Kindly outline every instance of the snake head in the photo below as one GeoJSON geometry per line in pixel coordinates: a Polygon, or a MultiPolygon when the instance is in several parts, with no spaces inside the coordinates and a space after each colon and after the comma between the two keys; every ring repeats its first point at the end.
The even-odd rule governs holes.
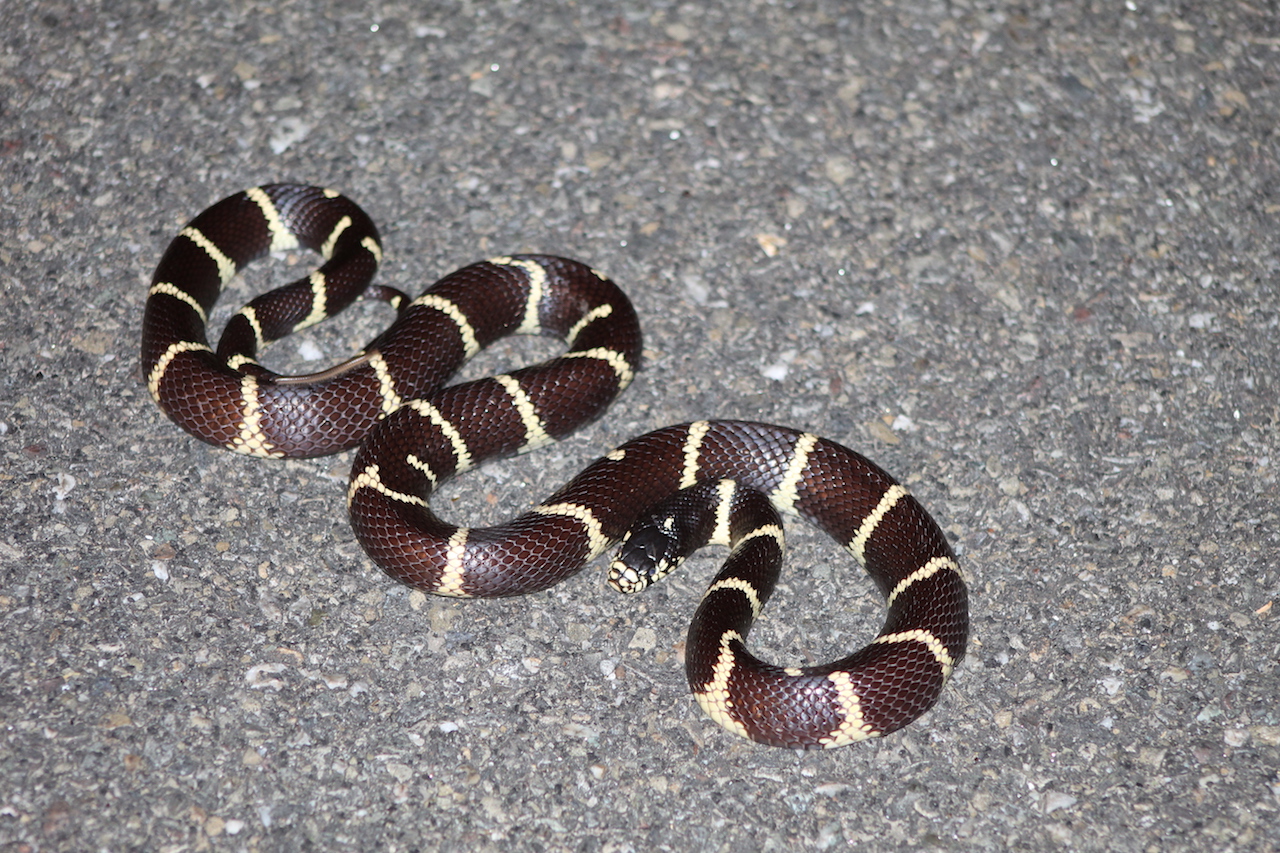
{"type": "Polygon", "coordinates": [[[629,594],[641,591],[683,564],[684,556],[680,552],[680,540],[674,519],[669,516],[643,518],[626,534],[615,558],[610,565],[608,583],[620,592],[629,594]]]}

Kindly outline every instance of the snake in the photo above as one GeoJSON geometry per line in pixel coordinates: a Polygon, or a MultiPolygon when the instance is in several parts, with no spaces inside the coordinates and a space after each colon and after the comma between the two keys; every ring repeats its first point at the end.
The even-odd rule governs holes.
{"type": "Polygon", "coordinates": [[[967,587],[949,539],[919,501],[873,461],[836,442],[790,427],[741,420],[702,420],[661,428],[627,441],[592,463],[555,493],[513,520],[491,527],[454,526],[433,513],[429,496],[446,480],[493,458],[521,453],[556,442],[601,415],[641,367],[642,339],[637,313],[617,284],[585,263],[548,255],[497,256],[451,273],[413,298],[393,287],[371,283],[383,254],[378,230],[363,209],[336,191],[294,184],[271,184],[236,193],[203,211],[173,238],[153,273],[142,321],[141,364],[150,395],[170,419],[201,441],[250,456],[305,459],[355,448],[346,499],[352,530],[369,558],[390,576],[423,592],[457,598],[510,596],[546,590],[618,546],[608,568],[609,585],[626,594],[643,590],[705,545],[727,546],[729,555],[697,606],[684,646],[686,675],[693,695],[710,718],[729,731],[766,745],[800,749],[837,747],[898,731],[933,707],[965,653],[969,628],[967,587]],[[827,533],[862,566],[885,600],[885,623],[862,649],[830,663],[781,667],[758,659],[746,647],[748,632],[775,588],[783,562],[783,516],[800,516],[827,533]],[[258,354],[268,343],[328,318],[359,299],[383,300],[397,312],[393,323],[356,355],[328,369],[307,375],[278,375],[259,362],[258,354]],[[302,248],[316,251],[324,262],[307,276],[255,297],[228,320],[216,348],[208,344],[208,318],[223,288],[256,258],[302,248]],[[463,383],[446,384],[462,362],[509,333],[545,335],[563,340],[565,352],[542,363],[463,383]]]}

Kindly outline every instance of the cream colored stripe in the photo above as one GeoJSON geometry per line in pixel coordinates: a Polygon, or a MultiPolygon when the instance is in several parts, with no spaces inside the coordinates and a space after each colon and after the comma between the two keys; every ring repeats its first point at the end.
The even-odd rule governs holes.
{"type": "Polygon", "coordinates": [[[227,359],[227,366],[236,372],[240,372],[245,365],[250,365],[261,366],[259,362],[255,359],[243,354],[235,354],[227,359]]]}
{"type": "Polygon", "coordinates": [[[867,542],[883,518],[907,492],[901,485],[894,484],[883,495],[875,509],[864,518],[857,532],[847,546],[850,551],[860,563],[865,564],[864,551],[867,542]]]}
{"type": "Polygon", "coordinates": [[[785,473],[769,497],[776,507],[783,512],[794,513],[797,500],[799,483],[808,464],[809,456],[818,439],[816,435],[804,432],[799,437],[794,447],[785,473]]]}
{"type": "Polygon", "coordinates": [[[186,237],[206,252],[218,267],[220,283],[224,285],[236,275],[237,268],[234,262],[196,228],[188,226],[180,232],[180,236],[186,237]]]}
{"type": "Polygon", "coordinates": [[[405,461],[412,467],[423,473],[429,480],[433,489],[438,485],[439,480],[435,473],[427,463],[414,454],[410,453],[406,457],[405,461]]]}
{"type": "Polygon", "coordinates": [[[721,480],[717,486],[716,522],[708,544],[730,545],[730,511],[732,507],[731,501],[736,485],[733,480],[721,480]]]}
{"type": "Polygon", "coordinates": [[[423,507],[427,506],[427,502],[417,496],[395,491],[384,485],[380,479],[379,466],[371,464],[358,474],[351,478],[347,495],[347,502],[349,507],[355,495],[362,488],[370,488],[395,501],[423,507]]]}
{"type": "Polygon", "coordinates": [[[262,430],[262,413],[258,393],[258,382],[256,377],[250,374],[241,377],[241,395],[242,401],[240,434],[227,445],[228,449],[247,455],[277,458],[283,456],[267,439],[262,430]]]}
{"type": "Polygon", "coordinates": [[[540,332],[539,307],[544,294],[548,277],[545,268],[535,262],[525,259],[517,259],[507,256],[490,258],[489,262],[496,265],[514,267],[524,270],[528,278],[529,293],[526,299],[524,317],[521,324],[516,330],[516,334],[535,334],[540,332]]]}
{"type": "Polygon", "coordinates": [[[299,244],[296,236],[283,222],[275,205],[264,190],[259,186],[245,191],[246,196],[256,203],[263,214],[272,237],[270,252],[281,251],[297,248],[299,244]]]}
{"type": "Polygon", "coordinates": [[[931,652],[940,666],[944,679],[949,677],[955,664],[955,660],[939,639],[931,633],[922,629],[913,630],[879,636],[874,640],[872,644],[885,644],[907,642],[918,642],[924,644],[931,652]]]}
{"type": "Polygon", "coordinates": [[[569,331],[565,338],[565,342],[568,346],[572,347],[582,330],[596,320],[606,318],[612,314],[613,308],[611,303],[605,303],[586,313],[569,331]]]}
{"type": "Polygon", "coordinates": [[[369,363],[374,371],[379,383],[379,390],[382,400],[381,408],[384,414],[389,414],[399,408],[403,402],[395,387],[394,379],[381,353],[376,350],[369,355],[369,363]]]}
{"type": "Polygon", "coordinates": [[[634,379],[634,372],[631,366],[621,354],[606,348],[597,347],[587,350],[564,353],[563,358],[593,358],[603,360],[609,363],[618,375],[619,389],[625,388],[634,379]]]}
{"type": "Polygon", "coordinates": [[[584,526],[588,535],[590,555],[587,559],[594,559],[610,547],[612,541],[603,532],[601,525],[591,509],[583,505],[570,503],[535,506],[532,511],[542,515],[557,515],[573,518],[581,522],[584,526]]]}
{"type": "Polygon", "coordinates": [[[264,347],[266,343],[262,329],[256,315],[255,309],[247,305],[238,312],[239,315],[244,317],[249,324],[254,334],[256,348],[260,349],[264,347]]]}
{"type": "Polygon", "coordinates": [[[199,316],[201,323],[207,323],[207,316],[203,308],[191,295],[169,282],[156,282],[148,292],[148,296],[159,294],[167,295],[182,301],[194,310],[199,316]]]}
{"type": "Polygon", "coordinates": [[[351,225],[353,220],[348,216],[344,215],[339,221],[321,246],[320,251],[323,258],[327,260],[332,257],[335,245],[342,235],[351,225]]]}
{"type": "Polygon", "coordinates": [[[439,427],[452,446],[457,463],[455,473],[460,473],[472,468],[473,462],[469,449],[458,430],[442,416],[439,410],[424,400],[411,400],[406,405],[420,415],[427,418],[439,427]]]}
{"type": "Polygon", "coordinates": [[[480,349],[474,330],[468,319],[456,305],[447,299],[427,292],[416,299],[410,304],[438,310],[453,320],[458,329],[463,341],[465,357],[469,358],[475,355],[480,349]]]}
{"type": "Polygon", "coordinates": [[[781,550],[785,547],[785,537],[783,529],[779,525],[767,524],[759,527],[745,535],[738,542],[739,547],[752,539],[767,536],[773,538],[781,550]]]}
{"type": "Polygon", "coordinates": [[[844,719],[840,725],[825,737],[818,739],[824,748],[834,748],[878,736],[878,734],[864,718],[860,696],[854,691],[848,672],[838,671],[830,674],[828,678],[835,688],[837,701],[841,707],[844,719]]]}
{"type": "Polygon", "coordinates": [[[305,318],[294,325],[293,330],[295,332],[315,324],[327,318],[327,283],[324,274],[317,269],[310,274],[309,279],[312,295],[311,311],[305,318]]]}
{"type": "Polygon", "coordinates": [[[169,346],[156,362],[149,374],[147,384],[153,399],[159,401],[159,387],[163,376],[172,360],[181,353],[188,352],[214,352],[208,345],[193,342],[178,342],[169,346]]]}
{"type": "Polygon", "coordinates": [[[748,737],[746,727],[736,717],[728,689],[729,681],[735,666],[735,656],[729,645],[732,640],[742,641],[741,635],[734,631],[727,631],[720,637],[720,652],[713,670],[712,680],[704,686],[700,685],[694,687],[695,697],[705,712],[718,724],[737,735],[748,737]]]}
{"type": "Polygon", "coordinates": [[[736,590],[741,592],[746,596],[752,610],[753,619],[759,616],[763,605],[760,600],[759,594],[752,584],[740,578],[729,578],[712,584],[704,595],[704,599],[716,592],[723,590],[736,590]]]}
{"type": "Polygon", "coordinates": [[[683,448],[683,464],[680,488],[688,488],[696,483],[699,469],[699,457],[701,444],[710,428],[709,421],[697,421],[690,424],[683,448]]]}
{"type": "Polygon", "coordinates": [[[372,236],[367,236],[361,239],[361,245],[374,256],[375,261],[380,264],[382,260],[382,250],[380,245],[372,236]]]}
{"type": "Polygon", "coordinates": [[[897,597],[913,584],[921,580],[927,579],[942,570],[949,569],[958,573],[959,569],[958,564],[953,560],[947,557],[934,557],[923,566],[910,574],[897,584],[887,599],[886,606],[891,608],[897,597]]]}
{"type": "Polygon", "coordinates": [[[525,431],[525,443],[519,452],[525,452],[550,443],[554,440],[546,431],[545,427],[538,414],[535,407],[517,381],[509,375],[503,374],[492,378],[507,392],[523,423],[525,431]]]}
{"type": "Polygon", "coordinates": [[[469,533],[469,528],[460,527],[450,537],[447,550],[446,561],[439,580],[433,592],[439,595],[453,597],[469,597],[467,593],[462,590],[465,579],[464,562],[466,545],[469,533]]]}

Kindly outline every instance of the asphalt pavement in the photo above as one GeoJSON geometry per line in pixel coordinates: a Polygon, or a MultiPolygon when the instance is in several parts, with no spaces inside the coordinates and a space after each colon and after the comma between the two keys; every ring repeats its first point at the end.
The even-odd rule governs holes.
{"type": "MultiPolygon", "coordinates": [[[[34,2],[0,5],[0,660],[0,851],[629,851],[958,850],[1273,851],[1280,847],[1280,491],[1277,487],[1280,353],[1280,15],[1273,0],[1004,3],[915,0],[696,3],[516,2],[34,2]],[[459,477],[435,504],[458,523],[491,524],[539,501],[607,449],[654,427],[711,416],[767,420],[822,434],[866,453],[905,482],[951,536],[970,587],[973,630],[969,653],[934,710],[899,734],[833,751],[801,753],[757,746],[717,728],[690,697],[681,662],[686,624],[721,555],[710,552],[637,599],[613,593],[599,564],[549,592],[503,601],[455,601],[414,594],[383,576],[354,542],[343,507],[351,455],[269,463],[209,448],[174,427],[148,396],[137,359],[148,278],[170,238],[205,206],[246,187],[277,180],[333,186],[365,207],[384,235],[383,283],[413,292],[470,261],[524,250],[570,255],[609,273],[633,299],[645,331],[645,369],[604,418],[563,443],[459,477]]],[[[834,660],[873,638],[883,616],[875,588],[836,545],[801,524],[788,524],[788,568],[750,643],[779,664],[834,660]]],[[[272,367],[310,372],[347,357],[388,322],[388,308],[366,303],[267,352],[272,367]]],[[[263,261],[231,287],[213,322],[313,260],[304,254],[263,261]]],[[[484,375],[557,352],[555,342],[518,340],[483,354],[466,375],[484,375]]]]}

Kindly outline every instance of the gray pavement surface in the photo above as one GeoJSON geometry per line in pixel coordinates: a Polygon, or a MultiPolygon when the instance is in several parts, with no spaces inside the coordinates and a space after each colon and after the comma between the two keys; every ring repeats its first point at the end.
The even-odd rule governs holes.
{"type": "MultiPolygon", "coordinates": [[[[706,3],[504,2],[13,2],[0,4],[0,507],[0,851],[559,850],[1276,850],[1280,843],[1280,589],[1277,468],[1280,174],[1280,16],[1272,0],[1003,3],[909,0],[706,3]],[[438,502],[452,518],[474,524],[501,519],[542,498],[592,459],[636,433],[691,418],[744,417],[797,425],[861,449],[907,482],[953,537],[972,588],[972,650],[934,711],[899,735],[823,754],[761,748],[724,733],[701,714],[685,686],[680,652],[688,619],[719,555],[710,554],[634,601],[609,591],[599,566],[547,593],[497,602],[460,602],[415,595],[379,574],[352,539],[343,504],[349,457],[267,464],[203,446],[168,423],[141,386],[136,347],[147,279],[170,237],[206,205],[247,186],[282,179],[337,187],[367,207],[386,239],[381,281],[414,291],[471,260],[525,249],[570,255],[609,272],[632,296],[646,330],[646,369],[605,418],[561,445],[465,475],[438,502]]],[[[752,638],[756,651],[779,662],[831,660],[875,635],[882,605],[855,565],[820,535],[793,524],[784,584],[752,638]]],[[[366,306],[269,352],[273,366],[309,371],[358,349],[388,319],[385,307],[366,306]]],[[[231,290],[221,317],[311,258],[266,261],[231,290]]],[[[551,343],[519,341],[481,357],[475,376],[555,352],[551,343]]]]}

